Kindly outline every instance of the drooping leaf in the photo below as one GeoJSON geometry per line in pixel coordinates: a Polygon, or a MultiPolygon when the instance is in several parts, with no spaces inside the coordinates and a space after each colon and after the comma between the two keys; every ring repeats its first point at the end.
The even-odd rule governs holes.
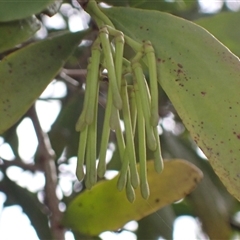
{"type": "Polygon", "coordinates": [[[31,37],[40,27],[40,23],[37,18],[33,16],[25,19],[14,21],[4,23],[0,23],[0,37],[1,35],[0,42],[0,53],[7,50],[24,41],[31,37]]]}
{"type": "Polygon", "coordinates": [[[55,1],[56,0],[40,0],[42,1],[36,0],[12,1],[0,0],[0,22],[3,22],[17,20],[25,18],[37,13],[39,13],[43,10],[49,5],[55,1]]]}
{"type": "Polygon", "coordinates": [[[153,161],[147,161],[148,175],[148,180],[151,194],[148,200],[144,200],[141,196],[140,190],[136,189],[136,199],[134,203],[130,203],[127,199],[124,191],[120,192],[116,188],[118,177],[116,177],[109,181],[104,181],[100,182],[90,190],[88,190],[77,196],[69,205],[65,213],[63,220],[63,224],[67,227],[87,235],[97,235],[102,232],[108,230],[116,230],[122,227],[127,222],[131,220],[138,220],[173,202],[183,198],[193,190],[202,177],[202,173],[193,165],[183,160],[176,160],[172,161],[166,161],[164,170],[161,174],[155,173],[153,161]]]}
{"type": "Polygon", "coordinates": [[[240,50],[239,46],[240,36],[239,26],[240,18],[240,13],[238,12],[222,12],[224,13],[217,14],[213,16],[199,19],[195,22],[206,29],[211,33],[230,49],[233,52],[237,55],[240,56],[240,50]]]}
{"type": "Polygon", "coordinates": [[[0,120],[0,133],[2,133],[14,124],[29,108],[59,71],[67,59],[72,53],[86,33],[86,31],[81,32],[71,33],[66,33],[32,44],[13,53],[4,58],[0,63],[0,120]]]}
{"type": "Polygon", "coordinates": [[[240,84],[240,63],[238,58],[233,54],[221,43],[204,29],[189,21],[161,12],[118,7],[103,10],[112,21],[115,27],[139,42],[143,42],[147,40],[151,41],[155,49],[157,61],[159,82],[173,104],[186,127],[195,141],[209,159],[212,166],[219,177],[231,194],[240,200],[240,173],[239,168],[240,146],[240,124],[239,120],[240,112],[239,90],[240,84]],[[124,10],[125,14],[121,14],[124,10]]]}

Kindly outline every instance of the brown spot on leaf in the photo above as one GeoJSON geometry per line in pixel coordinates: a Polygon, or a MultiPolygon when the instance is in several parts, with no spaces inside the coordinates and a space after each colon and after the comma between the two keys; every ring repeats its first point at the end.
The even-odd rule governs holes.
{"type": "Polygon", "coordinates": [[[181,72],[182,74],[182,70],[180,69],[178,69],[177,72],[178,76],[181,72]]]}
{"type": "Polygon", "coordinates": [[[183,68],[183,67],[180,63],[176,64],[179,66],[177,67],[183,68]]]}

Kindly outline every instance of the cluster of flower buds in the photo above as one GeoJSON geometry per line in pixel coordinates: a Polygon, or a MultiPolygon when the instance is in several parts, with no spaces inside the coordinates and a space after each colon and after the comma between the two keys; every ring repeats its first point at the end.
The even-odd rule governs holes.
{"type": "Polygon", "coordinates": [[[149,41],[138,43],[126,36],[121,32],[111,27],[105,25],[100,28],[98,38],[93,42],[88,68],[83,109],[76,125],[76,130],[81,132],[80,136],[77,167],[76,173],[79,180],[85,179],[85,185],[89,189],[97,182],[97,175],[102,178],[106,170],[106,154],[109,141],[110,131],[115,132],[121,161],[121,168],[117,186],[120,191],[125,188],[129,201],[133,202],[135,198],[135,194],[134,190],[140,185],[142,195],[146,200],[149,196],[149,190],[147,178],[146,160],[147,156],[146,151],[147,147],[153,153],[156,171],[161,172],[163,168],[163,161],[161,155],[158,130],[157,128],[159,120],[158,111],[158,93],[156,61],[154,49],[149,41]],[[107,71],[109,85],[107,95],[107,99],[101,140],[99,157],[96,153],[98,97],[100,77],[103,71],[107,71]],[[123,57],[124,44],[128,44],[137,53],[130,61],[123,57]],[[149,85],[146,80],[141,63],[148,67],[149,85]],[[140,166],[138,171],[136,165],[136,154],[140,166]],[[124,133],[120,125],[121,119],[124,124],[124,133]],[[96,167],[96,159],[100,159],[96,167]],[[86,172],[84,172],[84,163],[86,167],[86,172]],[[134,146],[136,141],[139,146],[134,146]]]}

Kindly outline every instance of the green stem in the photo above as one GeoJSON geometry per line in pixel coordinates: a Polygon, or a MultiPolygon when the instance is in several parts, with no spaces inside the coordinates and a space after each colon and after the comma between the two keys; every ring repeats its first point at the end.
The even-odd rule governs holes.
{"type": "Polygon", "coordinates": [[[105,55],[106,64],[109,78],[109,84],[112,89],[113,98],[113,102],[114,106],[118,109],[121,109],[122,107],[122,101],[118,87],[116,77],[115,68],[110,45],[108,35],[109,37],[108,31],[106,27],[104,27],[100,29],[99,37],[100,37],[102,45],[104,55],[105,55]]]}
{"type": "Polygon", "coordinates": [[[162,157],[160,144],[160,140],[158,132],[157,127],[154,127],[154,133],[157,144],[157,147],[155,151],[154,152],[154,165],[156,172],[161,173],[164,167],[164,163],[162,157]]]}
{"type": "Polygon", "coordinates": [[[108,144],[110,132],[110,128],[109,124],[111,113],[111,108],[113,107],[112,102],[112,92],[110,87],[108,91],[106,110],[105,108],[105,113],[103,127],[101,142],[99,158],[98,169],[97,168],[98,175],[99,177],[103,177],[105,173],[106,169],[106,152],[108,144]]]}
{"type": "Polygon", "coordinates": [[[151,122],[152,126],[157,126],[159,121],[158,108],[158,88],[157,69],[156,64],[155,53],[152,45],[151,42],[147,41],[144,45],[144,50],[146,54],[148,64],[149,72],[150,85],[151,101],[150,105],[151,107],[151,122]]]}
{"type": "Polygon", "coordinates": [[[101,11],[98,5],[95,0],[90,0],[88,4],[86,9],[85,9],[94,19],[96,21],[99,28],[104,26],[105,25],[112,26],[110,27],[114,28],[114,26],[107,16],[101,11]]]}
{"type": "Polygon", "coordinates": [[[145,122],[144,117],[141,106],[138,103],[137,108],[137,114],[138,138],[139,157],[140,171],[140,184],[141,194],[144,199],[148,199],[149,195],[149,188],[147,178],[146,159],[146,150],[145,131],[145,122]]]}
{"type": "Polygon", "coordinates": [[[131,119],[129,107],[128,95],[127,90],[127,86],[124,78],[122,81],[121,97],[122,95],[123,101],[123,110],[122,108],[124,123],[125,127],[126,141],[126,150],[127,156],[126,156],[129,160],[130,171],[131,177],[131,182],[133,187],[135,188],[139,185],[139,181],[138,174],[136,167],[136,159],[134,143],[132,127],[131,123],[131,119]]]}
{"type": "Polygon", "coordinates": [[[150,100],[149,91],[143,73],[141,66],[139,63],[134,63],[132,66],[134,74],[134,86],[136,98],[137,106],[138,104],[143,107],[142,108],[143,113],[145,121],[147,140],[147,145],[149,149],[153,151],[156,150],[157,145],[156,144],[156,140],[153,131],[153,127],[150,122],[150,100]]]}
{"type": "Polygon", "coordinates": [[[88,103],[85,116],[85,120],[87,124],[91,124],[92,123],[94,119],[95,109],[96,99],[98,95],[98,90],[99,70],[100,58],[101,56],[100,43],[99,39],[96,39],[92,47],[92,55],[91,59],[92,59],[90,71],[88,74],[90,75],[86,84],[89,89],[89,93],[87,103],[88,103]]]}
{"type": "MultiPolygon", "coordinates": [[[[85,90],[84,99],[83,108],[80,116],[77,122],[75,127],[76,131],[83,131],[87,125],[86,121],[85,120],[86,113],[88,106],[88,102],[90,98],[89,97],[91,91],[90,86],[87,85],[87,82],[91,81],[91,77],[90,74],[87,74],[86,82],[85,86],[85,90]]],[[[91,72],[91,58],[89,58],[89,62],[87,67],[87,71],[88,73],[91,72]]]]}
{"type": "Polygon", "coordinates": [[[88,126],[86,126],[86,127],[80,134],[78,150],[78,155],[77,164],[76,175],[79,181],[82,181],[84,177],[84,173],[83,168],[85,156],[87,140],[88,130],[88,126]]]}

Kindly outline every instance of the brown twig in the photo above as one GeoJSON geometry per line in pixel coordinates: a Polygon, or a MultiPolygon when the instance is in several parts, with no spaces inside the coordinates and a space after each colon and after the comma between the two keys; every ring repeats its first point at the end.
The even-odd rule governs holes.
{"type": "Polygon", "coordinates": [[[61,240],[65,239],[64,235],[65,231],[61,226],[60,222],[62,217],[62,214],[59,209],[59,200],[56,194],[57,180],[57,172],[55,163],[54,159],[55,155],[50,143],[48,135],[42,131],[39,120],[36,113],[35,106],[33,106],[29,111],[29,116],[33,123],[35,129],[39,144],[39,162],[44,172],[46,181],[45,186],[45,202],[51,213],[50,218],[50,222],[52,234],[54,239],[61,239],[61,240]]]}
{"type": "Polygon", "coordinates": [[[87,70],[85,69],[64,69],[60,72],[59,76],[65,80],[65,81],[73,86],[79,86],[79,83],[82,83],[85,79],[87,74],[87,70]]]}
{"type": "Polygon", "coordinates": [[[6,160],[1,157],[0,158],[0,164],[1,168],[4,168],[5,169],[11,166],[17,166],[23,169],[24,170],[25,170],[29,171],[33,173],[37,171],[41,171],[40,167],[35,164],[34,165],[32,164],[27,164],[23,162],[20,158],[16,158],[10,161],[6,160]]]}

